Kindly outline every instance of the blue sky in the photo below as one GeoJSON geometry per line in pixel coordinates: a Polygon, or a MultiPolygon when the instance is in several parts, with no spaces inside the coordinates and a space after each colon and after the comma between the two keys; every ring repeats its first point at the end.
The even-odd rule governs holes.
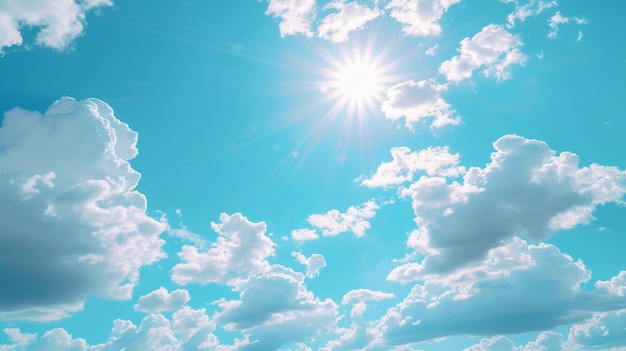
{"type": "Polygon", "coordinates": [[[626,192],[625,121],[626,46],[620,45],[623,4],[584,1],[516,0],[264,0],[216,1],[3,0],[0,9],[0,350],[494,350],[622,350],[626,348],[626,279],[624,197],[626,192]]]}

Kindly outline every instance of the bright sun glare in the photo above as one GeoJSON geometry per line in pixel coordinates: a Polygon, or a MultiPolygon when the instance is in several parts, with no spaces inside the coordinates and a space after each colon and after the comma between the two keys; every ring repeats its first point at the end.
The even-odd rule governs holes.
{"type": "Polygon", "coordinates": [[[364,62],[351,62],[340,68],[338,72],[337,82],[337,87],[341,95],[354,102],[364,102],[364,100],[373,98],[378,89],[379,82],[379,78],[375,68],[364,62]]]}

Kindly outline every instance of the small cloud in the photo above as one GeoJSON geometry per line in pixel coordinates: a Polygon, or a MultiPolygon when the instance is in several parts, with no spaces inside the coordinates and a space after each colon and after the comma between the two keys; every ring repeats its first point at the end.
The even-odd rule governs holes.
{"type": "Polygon", "coordinates": [[[305,229],[307,228],[303,229],[297,229],[291,232],[291,236],[293,240],[300,241],[314,240],[319,238],[315,230],[311,229],[305,229]]]}
{"type": "Polygon", "coordinates": [[[438,46],[437,44],[427,49],[425,53],[428,56],[435,56],[437,52],[438,46]]]}
{"type": "Polygon", "coordinates": [[[134,305],[134,310],[149,313],[155,313],[180,309],[191,300],[187,291],[188,290],[180,289],[175,290],[170,293],[163,287],[160,288],[145,295],[140,297],[137,304],[134,305]]]}
{"type": "Polygon", "coordinates": [[[376,212],[380,207],[373,199],[364,203],[360,206],[350,206],[344,214],[335,209],[331,210],[324,214],[314,214],[309,216],[307,220],[313,226],[322,231],[322,236],[335,236],[341,233],[348,232],[352,232],[358,237],[362,237],[370,227],[369,219],[375,216],[376,212]]]}
{"type": "Polygon", "coordinates": [[[306,276],[309,278],[313,278],[319,275],[320,270],[327,265],[323,255],[319,254],[314,254],[307,258],[307,257],[298,252],[292,252],[292,256],[296,258],[299,263],[306,266],[306,276]]]}
{"type": "Polygon", "coordinates": [[[323,18],[318,28],[318,37],[336,42],[344,42],[349,40],[349,33],[363,28],[366,23],[378,17],[382,12],[376,8],[372,9],[359,4],[355,1],[347,3],[341,0],[332,2],[324,6],[323,10],[333,9],[339,12],[330,14],[323,18]]]}

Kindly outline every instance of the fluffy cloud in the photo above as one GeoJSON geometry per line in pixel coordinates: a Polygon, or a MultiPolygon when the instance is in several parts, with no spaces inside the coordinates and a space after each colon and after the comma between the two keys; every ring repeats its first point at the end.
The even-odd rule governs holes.
{"type": "Polygon", "coordinates": [[[359,4],[355,1],[346,3],[345,0],[336,0],[324,6],[324,10],[334,9],[338,11],[328,15],[322,19],[318,27],[318,37],[336,42],[344,42],[349,40],[349,33],[352,31],[362,29],[366,23],[378,17],[382,13],[377,9],[372,9],[359,4]]]}
{"type": "Polygon", "coordinates": [[[494,335],[546,330],[562,325],[578,322],[590,318],[594,310],[621,310],[626,304],[626,298],[613,290],[605,290],[597,283],[595,290],[589,291],[580,287],[590,280],[590,273],[581,261],[575,261],[569,256],[559,251],[555,246],[546,244],[529,245],[516,238],[507,245],[505,255],[495,255],[454,275],[446,275],[425,277],[423,283],[415,285],[409,295],[395,307],[390,309],[374,329],[380,343],[384,345],[399,345],[453,335],[494,335]],[[520,256],[522,263],[516,263],[520,256]]]}
{"type": "Polygon", "coordinates": [[[523,22],[529,17],[538,16],[546,10],[558,6],[557,1],[526,0],[528,1],[510,0],[501,0],[502,2],[515,4],[515,10],[510,14],[507,17],[508,24],[509,28],[514,27],[517,21],[523,22]]]}
{"type": "Polygon", "coordinates": [[[617,168],[593,164],[587,167],[579,167],[578,156],[567,151],[558,155],[542,142],[508,134],[494,142],[495,151],[491,156],[491,162],[484,168],[471,167],[465,174],[462,183],[435,176],[423,176],[408,188],[402,190],[402,195],[411,197],[418,227],[409,237],[408,244],[418,252],[427,256],[418,264],[412,264],[413,275],[417,277],[423,274],[449,272],[468,263],[483,259],[490,249],[499,246],[503,240],[518,235],[534,240],[544,239],[555,231],[589,223],[593,218],[592,214],[597,205],[612,202],[622,203],[622,197],[626,190],[626,172],[617,168]]]}
{"type": "Polygon", "coordinates": [[[299,241],[314,240],[319,238],[318,234],[312,229],[305,228],[301,229],[292,230],[291,235],[294,241],[299,241]]]}
{"type": "Polygon", "coordinates": [[[448,102],[441,97],[442,92],[446,91],[448,86],[439,84],[435,81],[431,79],[416,82],[412,81],[407,81],[393,86],[388,89],[386,99],[381,106],[381,108],[386,118],[393,120],[398,120],[404,118],[406,127],[412,130],[413,125],[424,119],[430,118],[434,119],[429,126],[434,129],[448,125],[456,125],[460,122],[460,118],[456,115],[456,111],[452,108],[448,102]]]}
{"type": "Polygon", "coordinates": [[[519,346],[515,346],[513,342],[508,338],[504,336],[496,336],[489,338],[484,338],[477,344],[463,350],[464,351],[554,351],[569,350],[567,347],[562,335],[551,331],[547,331],[539,334],[536,340],[529,342],[525,345],[519,346]]]}
{"type": "Polygon", "coordinates": [[[341,233],[348,232],[352,232],[358,237],[362,237],[370,227],[369,219],[375,216],[376,212],[380,207],[373,199],[364,203],[360,206],[350,206],[344,214],[335,209],[331,210],[324,214],[313,214],[308,217],[308,222],[321,231],[323,236],[335,236],[341,233]]]}
{"type": "Polygon", "coordinates": [[[412,181],[416,172],[423,172],[430,176],[450,176],[454,177],[464,173],[466,168],[458,166],[460,157],[459,154],[450,154],[448,147],[430,147],[426,149],[415,152],[406,147],[397,147],[390,150],[393,159],[391,162],[383,163],[378,167],[373,175],[368,178],[359,178],[362,184],[368,187],[389,187],[399,185],[408,181],[412,181]]]}
{"type": "Polygon", "coordinates": [[[165,256],[161,249],[163,241],[158,237],[167,225],[146,215],[147,202],[144,196],[135,190],[140,176],[127,162],[137,155],[137,134],[115,117],[112,109],[105,103],[97,99],[79,101],[66,97],[52,104],[44,114],[16,108],[6,113],[0,132],[0,194],[3,201],[3,209],[0,213],[0,281],[10,282],[10,289],[0,289],[0,317],[6,319],[26,319],[49,320],[61,318],[82,308],[82,302],[87,295],[117,299],[129,299],[139,276],[139,269],[165,256]]]}
{"type": "Polygon", "coordinates": [[[195,310],[185,306],[172,314],[171,320],[160,314],[151,314],[143,318],[139,326],[127,320],[115,320],[108,341],[102,344],[90,345],[82,338],[73,338],[66,330],[59,328],[48,331],[39,339],[33,334],[23,334],[17,329],[4,330],[14,344],[11,345],[0,345],[0,350],[15,350],[15,346],[25,351],[44,351],[48,350],[63,351],[109,351],[124,350],[131,351],[154,350],[164,351],[185,350],[214,350],[219,343],[213,332],[215,325],[206,314],[204,309],[195,310]]]}
{"type": "Polygon", "coordinates": [[[294,256],[299,263],[306,266],[306,275],[309,279],[319,275],[319,271],[327,265],[323,255],[319,254],[313,254],[308,258],[300,253],[296,252],[292,252],[292,256],[294,256]]]}
{"type": "Polygon", "coordinates": [[[590,319],[582,323],[574,325],[570,330],[568,341],[579,348],[589,350],[605,350],[615,347],[622,347],[626,346],[626,310],[604,313],[597,313],[590,319]]]}
{"type": "MultiPolygon", "coordinates": [[[[560,12],[558,12],[550,18],[548,22],[549,26],[551,29],[548,34],[548,38],[553,39],[557,37],[560,25],[565,24],[571,23],[575,23],[579,25],[587,23],[586,19],[577,17],[567,17],[563,16],[560,12]]],[[[577,41],[580,41],[582,38],[582,33],[580,30],[579,32],[577,41]]]]}
{"type": "Polygon", "coordinates": [[[91,0],[87,1],[65,0],[37,0],[33,1],[12,1],[0,3],[0,54],[4,48],[14,45],[23,45],[21,30],[25,27],[35,27],[40,29],[35,38],[35,44],[42,46],[62,50],[68,47],[76,37],[82,34],[84,29],[86,12],[97,7],[113,5],[110,0],[91,0]]]}
{"type": "Polygon", "coordinates": [[[416,36],[433,36],[441,34],[441,28],[439,21],[447,10],[451,6],[459,2],[461,0],[391,0],[388,4],[386,8],[391,10],[391,17],[395,19],[403,25],[402,31],[407,35],[416,36]]]}
{"type": "Polygon", "coordinates": [[[488,77],[494,76],[497,80],[505,80],[510,78],[510,70],[513,65],[524,65],[526,61],[526,56],[520,51],[519,47],[522,46],[522,41],[516,36],[510,33],[501,26],[492,24],[485,27],[477,34],[473,37],[463,39],[460,43],[459,54],[451,59],[442,63],[439,68],[439,72],[444,75],[449,81],[458,82],[472,77],[474,70],[484,67],[482,73],[488,77]]]}
{"type": "Polygon", "coordinates": [[[331,299],[321,300],[314,297],[313,293],[307,290],[304,284],[304,276],[288,268],[278,265],[273,265],[270,270],[253,275],[238,284],[236,288],[240,290],[239,300],[221,301],[217,304],[224,309],[217,317],[216,321],[230,330],[240,330],[244,332],[244,339],[236,341],[235,346],[236,350],[275,350],[287,343],[302,342],[333,326],[337,315],[337,306],[331,299]]]}
{"type": "Polygon", "coordinates": [[[395,298],[394,294],[366,289],[356,289],[345,294],[342,300],[342,305],[353,305],[350,315],[352,322],[350,328],[338,328],[335,332],[340,335],[339,339],[331,340],[321,349],[322,351],[337,350],[349,350],[362,349],[369,345],[375,336],[368,330],[369,321],[362,317],[367,308],[366,301],[382,301],[380,300],[395,298]]]}
{"type": "Polygon", "coordinates": [[[210,249],[206,251],[199,251],[195,246],[185,245],[178,255],[183,262],[175,265],[172,270],[172,280],[179,284],[198,283],[202,284],[213,283],[226,283],[233,279],[241,278],[248,274],[269,269],[269,264],[266,259],[274,253],[274,244],[270,238],[265,235],[266,225],[262,222],[254,224],[237,212],[231,216],[224,214],[220,215],[221,223],[212,223],[212,227],[219,235],[216,242],[212,244],[210,249]]]}
{"type": "Polygon", "coordinates": [[[279,25],[281,36],[285,36],[299,34],[303,34],[310,37],[314,35],[311,29],[312,24],[316,16],[316,0],[268,0],[269,2],[268,8],[266,14],[281,18],[281,21],[279,25]]]}
{"type": "Polygon", "coordinates": [[[183,289],[178,289],[170,293],[163,287],[162,287],[145,295],[140,297],[137,304],[134,307],[135,310],[150,313],[166,311],[182,308],[190,299],[188,292],[183,289]]]}

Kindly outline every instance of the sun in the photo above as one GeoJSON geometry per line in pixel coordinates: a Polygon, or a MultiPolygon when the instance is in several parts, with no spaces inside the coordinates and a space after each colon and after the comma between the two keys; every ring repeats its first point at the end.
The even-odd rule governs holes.
{"type": "Polygon", "coordinates": [[[338,95],[354,103],[362,103],[374,98],[380,89],[380,78],[379,73],[376,68],[371,63],[360,61],[354,62],[347,62],[338,69],[335,83],[338,95]]]}

